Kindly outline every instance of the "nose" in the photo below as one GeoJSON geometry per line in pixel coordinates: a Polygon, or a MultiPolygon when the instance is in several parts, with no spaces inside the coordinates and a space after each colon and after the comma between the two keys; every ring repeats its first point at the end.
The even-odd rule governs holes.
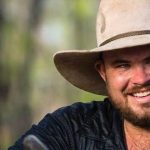
{"type": "Polygon", "coordinates": [[[136,66],[132,71],[132,83],[137,85],[141,85],[145,83],[149,80],[150,80],[150,75],[149,77],[150,69],[148,72],[145,66],[136,66]]]}

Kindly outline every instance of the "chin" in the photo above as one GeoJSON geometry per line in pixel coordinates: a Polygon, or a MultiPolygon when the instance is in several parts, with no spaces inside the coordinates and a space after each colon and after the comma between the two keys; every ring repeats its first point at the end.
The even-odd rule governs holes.
{"type": "Polygon", "coordinates": [[[118,110],[122,117],[122,118],[126,120],[135,126],[148,130],[150,130],[150,107],[147,107],[150,105],[138,105],[133,103],[129,103],[130,100],[126,97],[121,95],[122,94],[114,95],[110,93],[109,95],[110,99],[110,100],[112,104],[115,108],[116,109],[118,110]]]}
{"type": "Polygon", "coordinates": [[[150,130],[150,113],[146,112],[141,114],[136,114],[131,108],[127,107],[126,109],[121,109],[119,110],[123,118],[124,119],[126,120],[135,126],[148,130],[150,130]]]}

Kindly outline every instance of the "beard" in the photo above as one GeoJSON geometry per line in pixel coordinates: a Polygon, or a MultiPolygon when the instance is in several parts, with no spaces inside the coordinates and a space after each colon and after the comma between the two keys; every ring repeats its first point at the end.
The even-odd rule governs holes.
{"type": "Polygon", "coordinates": [[[127,105],[127,106],[123,108],[120,106],[121,107],[117,107],[119,106],[113,103],[113,106],[118,110],[122,117],[122,118],[126,120],[135,126],[142,128],[146,130],[150,130],[150,114],[148,114],[146,113],[141,116],[140,116],[133,111],[132,108],[127,105]]]}
{"type": "MultiPolygon", "coordinates": [[[[126,95],[125,94],[124,92],[123,96],[125,97],[120,96],[116,96],[116,95],[112,93],[114,92],[111,88],[110,90],[107,86],[108,92],[108,94],[110,98],[110,102],[111,102],[115,109],[117,109],[120,114],[121,114],[122,118],[126,120],[135,126],[142,128],[146,130],[150,130],[150,113],[145,111],[146,112],[142,114],[142,115],[137,112],[134,111],[131,105],[130,106],[126,95]]],[[[150,109],[150,104],[148,103],[149,104],[144,104],[140,106],[144,109],[146,109],[144,108],[150,109]]],[[[131,89],[130,90],[131,92],[131,89]]]]}

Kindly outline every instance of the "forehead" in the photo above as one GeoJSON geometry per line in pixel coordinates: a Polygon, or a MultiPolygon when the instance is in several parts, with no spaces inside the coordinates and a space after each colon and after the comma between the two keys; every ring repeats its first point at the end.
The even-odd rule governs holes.
{"type": "Polygon", "coordinates": [[[125,58],[129,59],[131,58],[132,60],[136,60],[140,58],[142,59],[143,58],[150,56],[150,45],[146,45],[148,46],[143,46],[128,48],[121,49],[109,51],[103,53],[103,59],[106,59],[106,61],[109,59],[114,59],[118,58],[118,59],[122,58],[126,59],[125,58]]]}

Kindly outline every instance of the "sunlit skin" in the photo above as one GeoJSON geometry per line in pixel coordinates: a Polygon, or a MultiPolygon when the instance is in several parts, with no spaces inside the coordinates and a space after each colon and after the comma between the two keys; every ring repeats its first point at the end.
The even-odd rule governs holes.
{"type": "Polygon", "coordinates": [[[124,118],[124,124],[125,138],[127,145],[128,150],[134,149],[132,150],[145,150],[150,147],[150,46],[142,46],[140,47],[135,47],[131,48],[112,51],[103,52],[102,56],[102,60],[97,62],[96,65],[97,70],[105,82],[109,95],[110,99],[113,104],[122,114],[124,118]]]}
{"type": "Polygon", "coordinates": [[[104,80],[106,84],[108,91],[112,101],[115,105],[115,106],[124,111],[129,110],[131,110],[133,114],[139,118],[146,116],[150,118],[150,86],[146,86],[148,84],[150,85],[150,46],[145,46],[143,47],[137,47],[131,48],[112,51],[108,51],[103,53],[103,62],[97,63],[100,65],[97,65],[97,69],[99,73],[104,80]]]}

